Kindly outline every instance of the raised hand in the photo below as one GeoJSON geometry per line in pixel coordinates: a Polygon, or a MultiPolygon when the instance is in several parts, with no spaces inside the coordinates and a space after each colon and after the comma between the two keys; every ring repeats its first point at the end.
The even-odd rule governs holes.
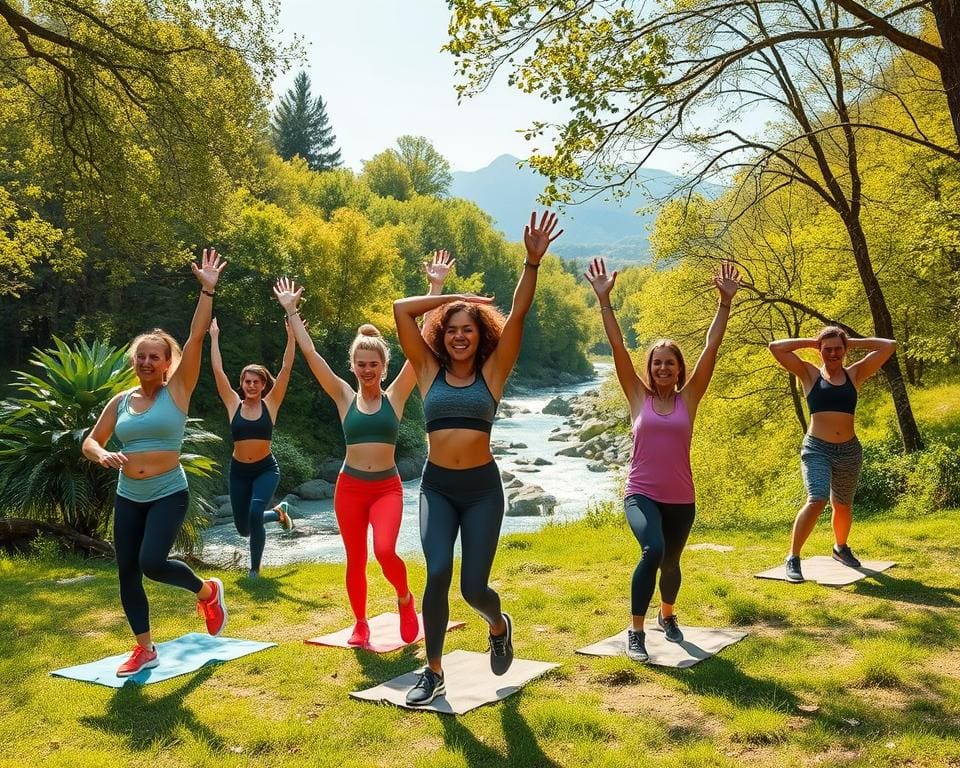
{"type": "Polygon", "coordinates": [[[218,339],[220,330],[216,318],[213,319],[209,327],[209,332],[210,336],[214,339],[218,339]]]}
{"type": "Polygon", "coordinates": [[[275,296],[288,315],[296,312],[299,303],[304,290],[302,286],[297,288],[295,282],[285,277],[281,277],[277,282],[273,289],[275,296]]]}
{"type": "Polygon", "coordinates": [[[429,284],[436,288],[441,288],[448,274],[455,263],[456,259],[451,258],[447,250],[435,250],[432,255],[432,260],[424,263],[424,267],[427,275],[429,284]]]}
{"type": "Polygon", "coordinates": [[[191,268],[201,285],[203,289],[212,293],[227,262],[219,257],[215,249],[203,249],[200,266],[195,262],[191,262],[191,268]]]}
{"type": "Polygon", "coordinates": [[[524,227],[524,242],[527,253],[527,260],[532,264],[537,265],[545,254],[550,244],[563,233],[562,229],[554,233],[558,220],[556,214],[545,210],[541,216],[540,223],[538,227],[536,212],[531,213],[530,223],[524,227]]]}
{"type": "Polygon", "coordinates": [[[740,287],[740,275],[736,267],[725,259],[721,264],[717,274],[713,278],[713,283],[717,288],[720,294],[721,302],[729,303],[740,287]]]}
{"type": "Polygon", "coordinates": [[[605,299],[608,306],[609,304],[609,296],[614,286],[618,272],[607,273],[603,258],[594,258],[584,275],[593,288],[602,305],[605,299]]]}

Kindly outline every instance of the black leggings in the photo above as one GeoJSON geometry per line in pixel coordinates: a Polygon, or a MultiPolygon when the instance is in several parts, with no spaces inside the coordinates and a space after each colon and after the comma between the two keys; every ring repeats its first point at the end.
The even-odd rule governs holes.
{"type": "Polygon", "coordinates": [[[633,574],[631,592],[631,611],[634,616],[645,616],[654,592],[657,570],[660,569],[660,589],[662,602],[672,606],[676,601],[681,583],[680,557],[695,519],[695,504],[670,504],[655,501],[641,494],[633,494],[625,498],[624,503],[627,520],[635,537],[641,545],[641,558],[633,574]]]}
{"type": "Polygon", "coordinates": [[[493,461],[483,466],[462,470],[446,469],[428,462],[424,468],[420,494],[420,534],[427,567],[427,578],[422,607],[427,660],[441,659],[449,614],[449,590],[452,579],[454,546],[458,530],[462,533],[461,592],[465,600],[491,625],[499,622],[501,615],[500,598],[489,586],[488,581],[496,550],[504,511],[504,495],[497,464],[493,461]]]}
{"type": "Polygon", "coordinates": [[[265,508],[269,505],[277,488],[280,477],[279,467],[274,456],[271,454],[261,460],[247,464],[231,458],[229,477],[229,491],[235,525],[239,535],[250,538],[251,570],[259,572],[266,539],[265,522],[277,521],[278,517],[276,512],[265,512],[265,508]]]}
{"type": "Polygon", "coordinates": [[[138,635],[149,631],[149,606],[143,586],[143,577],[186,589],[196,594],[202,589],[203,583],[186,564],[178,560],[167,559],[186,514],[189,500],[189,491],[182,490],[148,502],[135,502],[117,494],[114,511],[114,543],[119,570],[121,604],[134,634],[138,635]]]}

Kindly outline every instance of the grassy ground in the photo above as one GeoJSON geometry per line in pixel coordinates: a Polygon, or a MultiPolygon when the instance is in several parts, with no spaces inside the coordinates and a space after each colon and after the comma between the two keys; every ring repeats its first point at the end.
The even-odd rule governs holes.
{"type": "MultiPolygon", "coordinates": [[[[113,566],[86,562],[57,563],[45,557],[0,561],[0,765],[89,766],[438,766],[794,766],[960,766],[960,510],[922,518],[876,517],[855,527],[854,549],[865,556],[899,560],[892,572],[840,589],[755,580],[750,574],[781,560],[792,510],[784,510],[783,529],[776,535],[694,529],[693,540],[732,544],[734,552],[687,551],[680,612],[685,624],[746,627],[748,638],[689,671],[637,666],[627,660],[577,657],[573,649],[616,632],[626,624],[628,584],[638,547],[617,518],[593,527],[587,522],[504,539],[494,568],[495,585],[517,621],[516,650],[521,657],[562,662],[562,666],[504,702],[455,718],[352,701],[346,693],[386,679],[420,664],[421,647],[383,656],[303,645],[302,638],[341,627],[349,621],[339,565],[298,565],[275,569],[261,582],[251,585],[237,572],[223,573],[232,616],[228,635],[278,641],[281,647],[147,688],[130,685],[120,691],[48,677],[48,670],[124,651],[132,644],[118,604],[113,566]],[[57,587],[53,579],[92,572],[91,581],[57,587]]],[[[170,587],[150,585],[155,633],[160,640],[201,628],[184,594],[170,587]]],[[[467,628],[448,634],[447,649],[485,649],[485,627],[456,596],[451,615],[469,620],[467,628]]],[[[371,565],[371,614],[393,606],[384,580],[371,565]]],[[[828,525],[818,527],[807,553],[828,551],[828,525]]],[[[423,566],[412,563],[414,591],[422,591],[423,566]]]]}

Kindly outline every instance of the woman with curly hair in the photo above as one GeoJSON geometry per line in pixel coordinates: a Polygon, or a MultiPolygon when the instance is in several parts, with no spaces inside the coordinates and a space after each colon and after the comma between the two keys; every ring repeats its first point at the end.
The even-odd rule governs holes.
{"type": "Polygon", "coordinates": [[[427,569],[427,581],[422,603],[427,663],[406,699],[408,705],[423,706],[446,692],[441,660],[449,612],[448,594],[452,577],[454,544],[459,530],[462,548],[461,591],[465,600],[486,620],[490,628],[489,644],[491,669],[497,676],[506,673],[513,660],[512,618],[501,610],[499,595],[488,584],[504,511],[504,497],[499,471],[490,450],[490,433],[499,400],[520,351],[524,320],[533,302],[539,265],[550,243],[563,232],[555,232],[557,217],[545,211],[538,226],[535,212],[525,230],[526,260],[506,319],[491,305],[492,299],[463,295],[409,297],[393,303],[400,343],[415,372],[423,401],[429,450],[420,490],[420,531],[427,569]],[[434,317],[427,320],[422,337],[415,318],[436,309],[434,317]]]}

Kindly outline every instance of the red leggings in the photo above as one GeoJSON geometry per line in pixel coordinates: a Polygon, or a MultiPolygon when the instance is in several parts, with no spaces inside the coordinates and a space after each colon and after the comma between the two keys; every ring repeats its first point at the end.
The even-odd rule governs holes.
{"type": "Polygon", "coordinates": [[[368,526],[372,526],[375,558],[400,599],[409,593],[406,569],[403,561],[396,553],[396,546],[402,515],[402,488],[399,475],[380,480],[366,480],[341,472],[338,477],[334,497],[334,509],[346,552],[346,587],[352,610],[357,620],[366,619],[367,585],[366,577],[368,526]]]}

